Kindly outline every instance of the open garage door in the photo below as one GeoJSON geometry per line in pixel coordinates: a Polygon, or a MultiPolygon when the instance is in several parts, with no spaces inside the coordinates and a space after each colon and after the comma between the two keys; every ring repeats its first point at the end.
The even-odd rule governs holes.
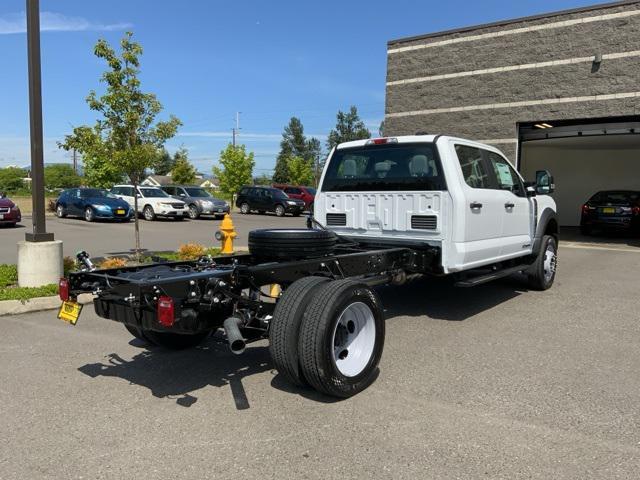
{"type": "Polygon", "coordinates": [[[579,226],[582,206],[594,193],[603,190],[640,190],[640,121],[634,122],[585,123],[570,125],[560,125],[549,121],[520,126],[520,142],[519,168],[525,179],[534,179],[536,170],[549,169],[555,177],[556,191],[553,195],[557,203],[560,224],[564,226],[579,226]]]}

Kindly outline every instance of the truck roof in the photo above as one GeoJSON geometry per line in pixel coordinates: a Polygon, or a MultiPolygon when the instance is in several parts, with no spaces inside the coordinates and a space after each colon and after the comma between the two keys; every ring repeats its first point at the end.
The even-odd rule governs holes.
{"type": "Polygon", "coordinates": [[[486,144],[470,139],[469,139],[447,135],[424,135],[421,134],[417,135],[394,136],[382,137],[377,137],[366,139],[351,141],[338,144],[336,148],[338,150],[342,149],[365,146],[371,141],[384,138],[396,139],[398,144],[407,143],[432,143],[437,137],[445,139],[450,139],[473,143],[483,148],[490,150],[499,150],[494,146],[486,144]]]}

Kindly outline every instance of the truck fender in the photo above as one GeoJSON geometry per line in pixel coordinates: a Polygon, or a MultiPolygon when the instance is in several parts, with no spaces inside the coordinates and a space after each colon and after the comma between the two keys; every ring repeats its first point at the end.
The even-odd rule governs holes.
{"type": "Polygon", "coordinates": [[[558,241],[559,227],[557,213],[551,208],[546,208],[540,213],[535,231],[533,246],[533,254],[536,255],[539,251],[541,246],[543,235],[551,235],[555,237],[556,241],[558,241]]]}

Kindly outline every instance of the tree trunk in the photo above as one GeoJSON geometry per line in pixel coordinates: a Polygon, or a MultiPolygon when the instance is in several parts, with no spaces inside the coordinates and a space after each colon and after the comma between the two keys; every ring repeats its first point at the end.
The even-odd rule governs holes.
{"type": "Polygon", "coordinates": [[[141,262],[140,251],[140,236],[139,227],[138,204],[138,193],[137,186],[138,188],[137,182],[133,182],[134,190],[134,220],[135,242],[135,257],[137,262],[141,262]]]}

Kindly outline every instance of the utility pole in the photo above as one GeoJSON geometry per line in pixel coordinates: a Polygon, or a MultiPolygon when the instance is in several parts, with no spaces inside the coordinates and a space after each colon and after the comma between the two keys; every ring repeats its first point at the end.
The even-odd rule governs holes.
{"type": "Polygon", "coordinates": [[[32,220],[33,232],[24,234],[28,242],[39,242],[50,241],[54,239],[53,234],[46,232],[45,217],[44,190],[43,141],[42,108],[41,81],[40,36],[39,0],[26,0],[27,26],[28,59],[29,95],[31,153],[32,202],[33,212],[32,220]]]}
{"type": "Polygon", "coordinates": [[[77,153],[76,148],[73,148],[73,169],[75,174],[77,175],[78,171],[77,166],[77,153]]]}
{"type": "Polygon", "coordinates": [[[235,148],[236,144],[236,137],[239,133],[240,128],[241,129],[239,125],[239,117],[241,112],[236,112],[236,124],[234,128],[232,128],[233,136],[233,145],[235,148]]]}

